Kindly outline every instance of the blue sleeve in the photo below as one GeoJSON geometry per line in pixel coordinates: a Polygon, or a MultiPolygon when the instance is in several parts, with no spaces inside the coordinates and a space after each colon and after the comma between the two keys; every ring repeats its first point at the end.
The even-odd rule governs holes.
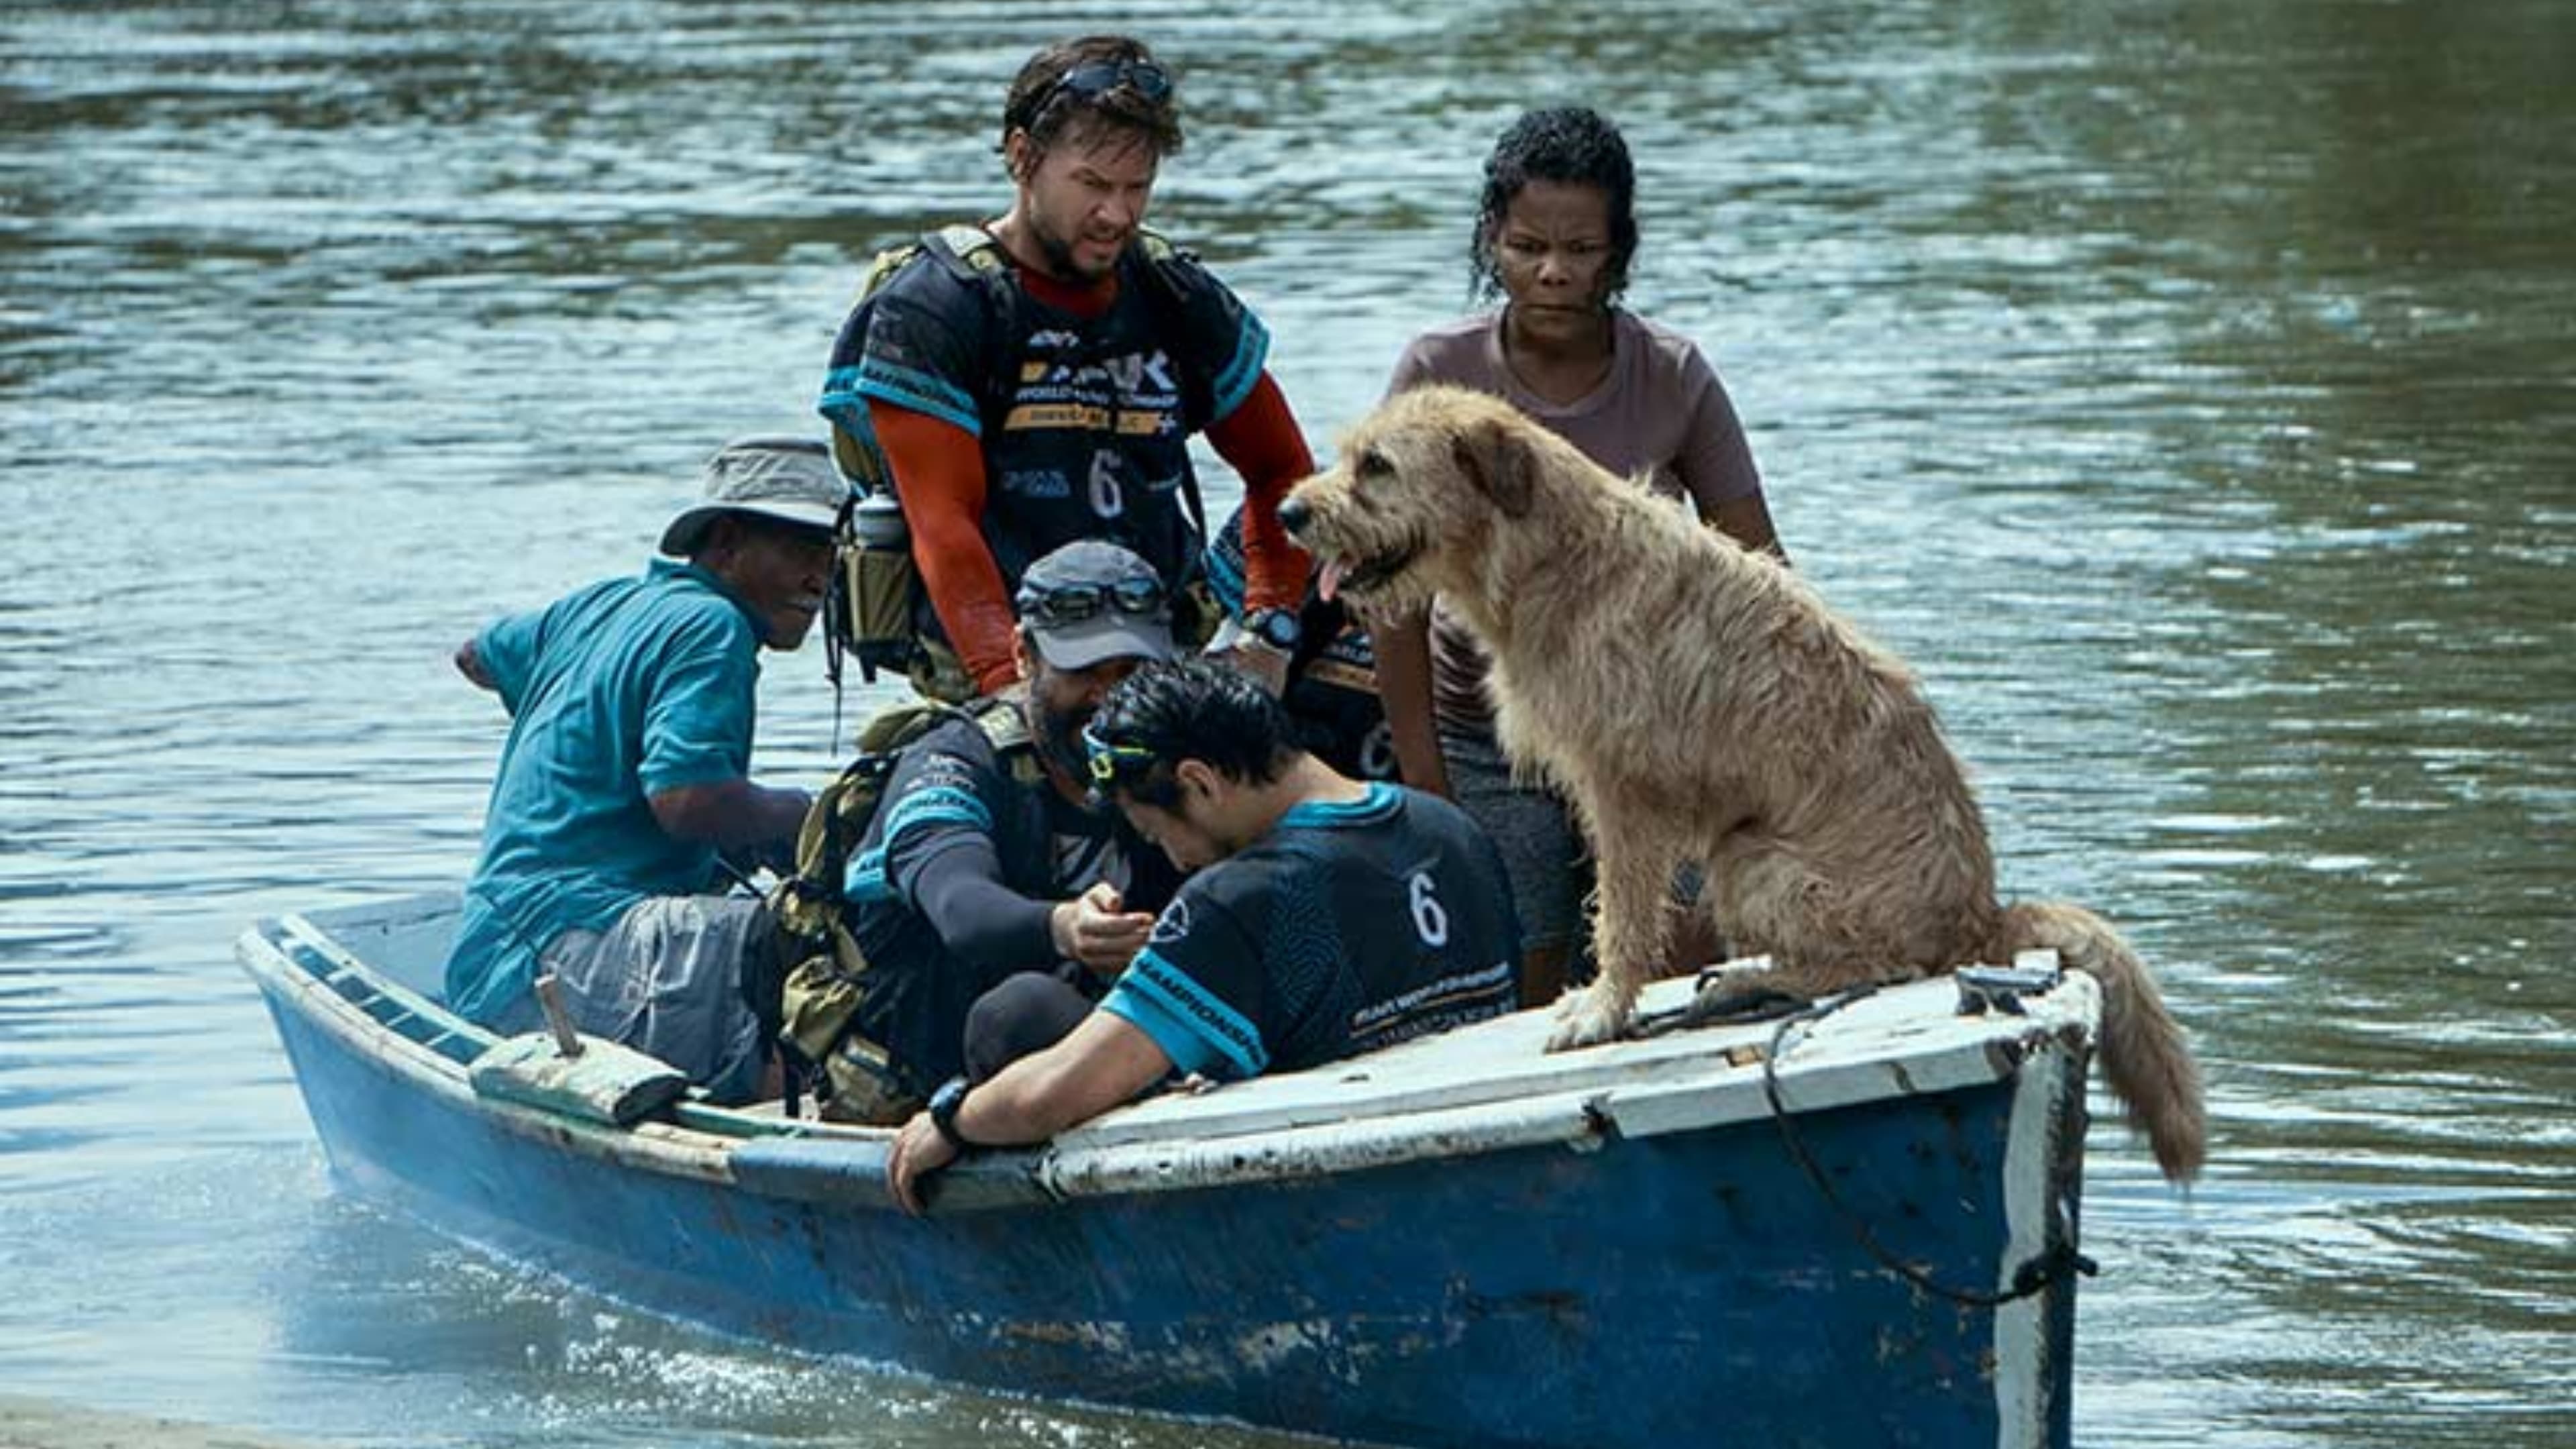
{"type": "Polygon", "coordinates": [[[823,414],[861,438],[869,435],[865,414],[868,399],[943,419],[980,438],[983,424],[982,395],[988,386],[990,308],[982,294],[926,253],[903,267],[871,300],[864,329],[846,327],[834,353],[819,407],[823,414]]]}
{"type": "Polygon", "coordinates": [[[518,714],[530,683],[537,651],[544,635],[544,626],[552,610],[512,615],[490,623],[475,639],[475,658],[494,685],[504,707],[514,717],[518,714]]]}
{"type": "Polygon", "coordinates": [[[1270,1063],[1270,1050],[1259,1027],[1262,963],[1256,936],[1210,885],[1227,872],[1222,863],[1193,878],[1158,919],[1150,942],[1122,974],[1100,1006],[1147,1033],[1181,1071],[1234,1080],[1259,1075],[1270,1063]]]}
{"type": "Polygon", "coordinates": [[[977,849],[999,861],[994,845],[995,822],[980,770],[972,760],[925,744],[903,751],[887,781],[866,841],[850,858],[844,878],[844,896],[855,904],[910,897],[910,887],[923,863],[950,849],[977,849]]]}
{"type": "Polygon", "coordinates": [[[1269,335],[1263,323],[1233,292],[1191,258],[1174,256],[1158,264],[1163,278],[1177,297],[1182,336],[1178,340],[1188,366],[1204,382],[1195,401],[1205,408],[1205,416],[1186,419],[1190,431],[1202,431],[1226,418],[1250,396],[1266,368],[1269,335]]]}
{"type": "Polygon", "coordinates": [[[708,614],[694,618],[675,631],[653,670],[645,710],[638,782],[647,797],[671,789],[748,778],[753,735],[757,677],[757,643],[749,638],[749,624],[727,603],[723,615],[708,614]]]}

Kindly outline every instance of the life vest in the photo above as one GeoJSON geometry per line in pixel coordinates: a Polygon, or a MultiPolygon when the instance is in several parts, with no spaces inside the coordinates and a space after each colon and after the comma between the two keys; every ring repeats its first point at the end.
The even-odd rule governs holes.
{"type": "MultiPolygon", "coordinates": [[[[839,527],[840,562],[825,604],[827,674],[837,685],[842,655],[856,659],[863,679],[873,682],[881,671],[904,675],[924,696],[957,704],[975,698],[975,687],[952,648],[922,629],[929,605],[887,461],[869,423],[865,401],[843,398],[826,405],[834,462],[853,488],[839,527]]],[[[1017,318],[1022,295],[1008,252],[978,225],[954,224],[877,253],[870,262],[835,353],[847,355],[853,338],[864,340],[877,299],[894,276],[923,255],[985,300],[993,320],[978,401],[989,437],[1017,394],[1022,337],[1017,318]]],[[[1144,296],[1164,333],[1174,333],[1181,303],[1164,265],[1187,255],[1161,234],[1139,228],[1136,246],[1143,259],[1144,296]]],[[[1176,633],[1185,643],[1203,642],[1215,627],[1216,617],[1185,589],[1176,597],[1176,633]]],[[[1203,539],[1207,536],[1205,509],[1194,475],[1184,471],[1184,514],[1203,539]]]]}

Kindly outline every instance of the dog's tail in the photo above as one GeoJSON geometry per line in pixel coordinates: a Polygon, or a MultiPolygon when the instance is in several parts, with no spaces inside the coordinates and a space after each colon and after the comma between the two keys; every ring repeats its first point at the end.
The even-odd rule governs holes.
{"type": "Polygon", "coordinates": [[[2022,949],[2055,948],[2066,965],[2095,977],[2105,995],[2100,1057],[2109,1086],[2124,1105],[2129,1123],[2144,1133],[2166,1178],[2185,1183],[2198,1173],[2205,1156],[2205,1113],[2198,1069],[2145,964],[2107,922],[2080,907],[2060,902],[2023,902],[2006,908],[2001,931],[2001,960],[2022,949]]]}

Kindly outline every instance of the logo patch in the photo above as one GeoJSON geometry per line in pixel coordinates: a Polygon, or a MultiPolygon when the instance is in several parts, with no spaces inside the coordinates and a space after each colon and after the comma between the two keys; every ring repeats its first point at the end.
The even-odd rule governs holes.
{"type": "Polygon", "coordinates": [[[1005,493],[1034,498],[1070,498],[1074,490],[1068,476],[1057,469],[1005,471],[1001,484],[1005,493]]]}

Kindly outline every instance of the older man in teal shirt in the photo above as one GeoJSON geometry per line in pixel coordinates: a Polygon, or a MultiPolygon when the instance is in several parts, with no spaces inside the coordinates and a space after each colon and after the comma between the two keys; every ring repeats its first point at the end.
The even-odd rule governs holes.
{"type": "Polygon", "coordinates": [[[766,947],[769,925],[757,899],[716,894],[719,852],[765,853],[790,845],[809,804],[804,791],[760,787],[749,778],[760,648],[795,650],[820,611],[832,564],[832,530],[846,489],[820,443],[760,437],[729,444],[706,464],[706,498],[674,519],[644,574],[590,585],[539,611],[499,619],[457,650],[456,665],[469,680],[497,694],[512,720],[489,805],[483,846],[445,973],[449,1005],[499,1032],[533,1029],[541,1019],[531,991],[536,975],[556,975],[576,1026],[667,1060],[722,1100],[749,1100],[760,1088],[767,1051],[739,986],[746,954],[766,947]]]}

